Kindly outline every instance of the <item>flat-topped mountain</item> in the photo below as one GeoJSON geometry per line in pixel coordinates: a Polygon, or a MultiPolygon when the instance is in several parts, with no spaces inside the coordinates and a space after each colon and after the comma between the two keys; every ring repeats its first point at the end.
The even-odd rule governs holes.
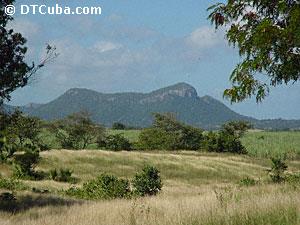
{"type": "Polygon", "coordinates": [[[209,96],[199,97],[195,88],[188,84],[184,83],[180,83],[170,86],[147,93],[136,93],[132,92],[111,94],[101,93],[92,90],[79,88],[74,88],[67,91],[62,95],[49,103],[43,104],[32,104],[21,107],[22,111],[30,115],[39,117],[48,120],[60,119],[72,113],[80,111],[88,111],[91,115],[94,121],[110,127],[114,122],[120,122],[130,126],[141,127],[149,126],[152,122],[152,113],[157,112],[170,112],[175,114],[178,119],[189,124],[207,129],[215,129],[225,122],[233,120],[246,120],[252,122],[259,128],[279,129],[300,128],[300,122],[297,120],[293,121],[279,120],[269,120],[263,121],[241,115],[233,111],[221,102],[209,96]]]}

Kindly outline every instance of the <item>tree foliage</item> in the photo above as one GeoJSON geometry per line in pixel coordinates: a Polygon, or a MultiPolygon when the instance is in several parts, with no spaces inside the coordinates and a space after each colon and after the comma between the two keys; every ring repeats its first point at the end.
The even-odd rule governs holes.
{"type": "Polygon", "coordinates": [[[57,138],[61,144],[62,147],[68,149],[84,149],[90,144],[95,143],[97,138],[104,136],[105,129],[101,126],[96,124],[91,120],[90,115],[86,112],[80,112],[69,115],[67,118],[56,122],[52,124],[52,129],[55,133],[57,138]]]}
{"type": "Polygon", "coordinates": [[[136,174],[135,177],[132,182],[133,184],[134,192],[139,196],[155,195],[161,190],[163,185],[161,179],[160,175],[160,171],[155,167],[154,166],[146,165],[142,170],[142,171],[136,174]]]}
{"type": "Polygon", "coordinates": [[[153,127],[142,130],[142,131],[139,137],[139,144],[141,148],[146,149],[154,149],[161,150],[165,149],[172,150],[177,150],[181,149],[190,150],[196,150],[200,149],[201,144],[203,137],[201,129],[193,127],[177,121],[175,117],[171,114],[163,114],[155,113],[154,118],[153,127]]]}
{"type": "Polygon", "coordinates": [[[109,150],[117,151],[126,150],[128,151],[132,149],[132,146],[128,139],[123,136],[125,135],[119,134],[115,134],[113,135],[109,135],[103,138],[100,135],[100,140],[99,137],[97,141],[98,143],[98,147],[104,147],[109,150]]]}
{"type": "Polygon", "coordinates": [[[238,47],[240,56],[242,56],[242,62],[238,64],[231,74],[232,87],[224,91],[224,96],[230,98],[232,102],[238,102],[255,95],[257,101],[261,101],[269,92],[269,87],[298,81],[300,77],[300,28],[299,24],[300,18],[300,2],[297,0],[228,0],[227,3],[218,3],[207,9],[211,12],[209,18],[216,28],[223,27],[228,28],[226,35],[229,43],[238,47]],[[261,76],[265,74],[265,79],[261,76]]]}
{"type": "Polygon", "coordinates": [[[228,152],[242,154],[248,153],[247,152],[245,148],[242,144],[240,140],[240,138],[244,135],[247,130],[251,128],[250,124],[246,122],[240,121],[233,121],[225,124],[224,124],[218,132],[211,132],[207,133],[204,137],[204,141],[202,147],[206,150],[212,152],[228,152]]]}
{"type": "Polygon", "coordinates": [[[10,16],[5,14],[5,7],[8,5],[13,5],[14,0],[0,0],[0,11],[0,106],[2,105],[4,100],[10,100],[11,96],[10,95],[13,91],[20,87],[23,87],[27,85],[30,78],[41,68],[48,62],[57,56],[56,49],[47,44],[46,51],[46,55],[44,59],[42,59],[40,63],[36,65],[33,62],[30,66],[25,60],[25,57],[27,52],[26,39],[19,33],[15,33],[13,29],[8,28],[8,23],[14,19],[10,16]]]}
{"type": "Polygon", "coordinates": [[[10,120],[9,124],[7,128],[7,133],[8,131],[7,138],[12,140],[9,142],[17,144],[22,147],[25,143],[27,139],[28,140],[34,144],[38,144],[38,136],[41,131],[40,126],[40,121],[38,118],[26,116],[25,116],[21,111],[17,110],[12,114],[10,116],[10,120]]]}

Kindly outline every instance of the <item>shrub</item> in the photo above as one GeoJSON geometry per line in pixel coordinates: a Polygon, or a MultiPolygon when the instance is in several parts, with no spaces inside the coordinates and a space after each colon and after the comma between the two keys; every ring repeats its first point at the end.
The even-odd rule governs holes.
{"type": "Polygon", "coordinates": [[[125,179],[120,179],[112,175],[103,174],[97,178],[88,182],[84,184],[82,188],[75,188],[73,187],[67,190],[66,193],[67,195],[85,199],[104,199],[125,198],[130,197],[130,193],[131,194],[129,181],[125,179]]]}
{"type": "Polygon", "coordinates": [[[285,160],[281,157],[275,157],[271,158],[272,165],[270,171],[269,169],[269,174],[271,178],[271,180],[275,183],[280,183],[284,181],[285,179],[284,173],[287,169],[288,167],[284,161],[285,160]]]}
{"type": "Polygon", "coordinates": [[[291,184],[299,185],[300,183],[300,172],[292,174],[290,174],[286,175],[285,177],[285,181],[291,184]]]}
{"type": "Polygon", "coordinates": [[[212,152],[227,152],[241,154],[245,154],[247,153],[246,149],[242,144],[240,140],[240,139],[244,134],[249,127],[250,129],[250,124],[239,121],[236,121],[238,122],[231,122],[224,124],[218,132],[210,132],[204,136],[203,146],[202,147],[206,150],[212,152]]]}
{"type": "Polygon", "coordinates": [[[162,183],[158,169],[152,166],[147,165],[143,168],[142,172],[136,174],[135,177],[132,182],[135,194],[139,195],[137,196],[155,195],[160,191],[162,187],[162,183]]]}
{"type": "Polygon", "coordinates": [[[123,124],[119,122],[115,122],[114,124],[113,122],[112,129],[115,130],[125,130],[126,128],[127,127],[123,124]]]}
{"type": "Polygon", "coordinates": [[[50,179],[61,182],[69,182],[73,183],[77,180],[72,176],[73,171],[69,169],[64,169],[62,168],[58,170],[56,169],[50,170],[49,174],[50,178],[50,179]]]}
{"type": "Polygon", "coordinates": [[[4,178],[0,177],[0,189],[6,189],[11,191],[18,190],[26,190],[27,188],[28,187],[21,182],[17,180],[8,178],[4,178]]]}
{"type": "Polygon", "coordinates": [[[155,149],[162,150],[162,149],[177,150],[181,149],[188,150],[196,150],[200,149],[203,139],[202,130],[185,124],[178,121],[170,114],[159,114],[157,112],[154,116],[154,120],[152,128],[145,129],[140,133],[138,146],[142,149],[147,149],[151,150],[155,149]]]}
{"type": "Polygon", "coordinates": [[[128,139],[126,139],[123,135],[119,134],[114,134],[116,135],[109,135],[105,138],[104,142],[105,148],[111,150],[116,151],[127,150],[131,150],[132,148],[131,144],[128,139]]]}
{"type": "Polygon", "coordinates": [[[36,147],[32,145],[28,144],[25,147],[25,151],[24,153],[15,155],[14,157],[14,161],[15,167],[14,176],[18,178],[37,178],[37,174],[38,175],[34,170],[34,169],[36,165],[39,161],[40,160],[39,153],[36,147]]]}
{"type": "Polygon", "coordinates": [[[242,144],[240,140],[236,137],[226,133],[220,133],[218,137],[218,151],[223,152],[227,152],[241,154],[246,154],[247,152],[245,148],[242,144]]]}
{"type": "Polygon", "coordinates": [[[244,186],[253,186],[258,183],[257,182],[257,181],[249,177],[247,177],[245,178],[241,180],[240,179],[240,184],[244,186]]]}
{"type": "Polygon", "coordinates": [[[161,129],[155,128],[148,128],[142,130],[139,136],[139,140],[137,146],[137,147],[141,149],[154,150],[174,150],[177,142],[176,139],[176,136],[169,133],[161,129]]]}

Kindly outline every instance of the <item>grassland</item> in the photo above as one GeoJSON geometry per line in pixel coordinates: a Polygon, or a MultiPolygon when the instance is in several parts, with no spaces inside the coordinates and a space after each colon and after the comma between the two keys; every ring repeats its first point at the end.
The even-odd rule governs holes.
{"type": "MultiPolygon", "coordinates": [[[[284,155],[288,158],[293,159],[300,159],[300,131],[283,131],[279,132],[261,131],[248,131],[242,139],[242,143],[246,148],[249,155],[254,157],[265,158],[280,155],[284,155]]],[[[136,142],[138,140],[138,136],[141,130],[107,130],[111,134],[122,134],[132,142],[136,142]]]]}
{"type": "MultiPolygon", "coordinates": [[[[131,179],[137,171],[141,169],[144,164],[152,164],[160,169],[164,185],[162,191],[158,196],[126,200],[84,201],[70,198],[64,195],[61,190],[67,189],[73,184],[51,181],[53,180],[31,181],[23,181],[28,187],[28,191],[17,191],[19,208],[13,213],[0,205],[0,224],[11,225],[64,225],[68,224],[81,225],[89,224],[94,225],[170,225],[227,224],[233,225],[256,224],[289,225],[300,224],[300,187],[295,184],[271,184],[267,171],[271,166],[268,157],[274,154],[288,154],[288,173],[300,172],[300,162],[299,158],[300,146],[300,132],[250,132],[242,139],[249,152],[249,155],[238,155],[183,151],[174,152],[164,151],[140,152],[116,152],[96,150],[82,150],[78,151],[64,150],[53,150],[40,153],[42,159],[36,169],[40,171],[48,171],[55,168],[69,168],[74,171],[74,175],[78,180],[77,186],[81,186],[85,182],[103,173],[109,173],[125,178],[131,179]],[[249,177],[257,181],[257,185],[251,186],[241,185],[240,180],[249,177]],[[50,193],[42,194],[32,193],[31,188],[40,189],[48,189],[50,193]]],[[[0,171],[3,176],[10,176],[12,171],[12,165],[0,164],[0,171]]],[[[136,140],[139,131],[109,131],[113,132],[121,132],[132,141],[136,140]]]]}
{"type": "Polygon", "coordinates": [[[292,159],[295,158],[300,158],[300,132],[296,131],[292,132],[291,131],[279,132],[272,132],[261,131],[257,132],[248,132],[242,139],[242,143],[247,149],[249,155],[259,157],[268,157],[270,156],[286,154],[287,157],[292,159]]]}

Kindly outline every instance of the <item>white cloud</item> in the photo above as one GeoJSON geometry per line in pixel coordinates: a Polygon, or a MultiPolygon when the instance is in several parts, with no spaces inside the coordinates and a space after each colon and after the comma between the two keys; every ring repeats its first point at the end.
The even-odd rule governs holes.
{"type": "Polygon", "coordinates": [[[205,27],[201,27],[192,32],[186,39],[186,43],[189,45],[196,46],[194,47],[201,48],[208,48],[213,47],[223,42],[224,42],[224,34],[221,34],[223,33],[219,31],[215,31],[215,29],[210,27],[204,26],[205,27]]]}
{"type": "Polygon", "coordinates": [[[95,50],[102,53],[108,51],[119,49],[123,46],[120,44],[107,41],[99,41],[101,42],[96,42],[94,45],[94,50],[95,50]]]}
{"type": "Polygon", "coordinates": [[[17,19],[13,21],[10,23],[10,27],[14,29],[15,32],[17,32],[21,33],[24,37],[32,39],[36,35],[37,35],[40,29],[38,25],[37,24],[33,22],[22,18],[22,21],[21,19],[17,19]]]}

